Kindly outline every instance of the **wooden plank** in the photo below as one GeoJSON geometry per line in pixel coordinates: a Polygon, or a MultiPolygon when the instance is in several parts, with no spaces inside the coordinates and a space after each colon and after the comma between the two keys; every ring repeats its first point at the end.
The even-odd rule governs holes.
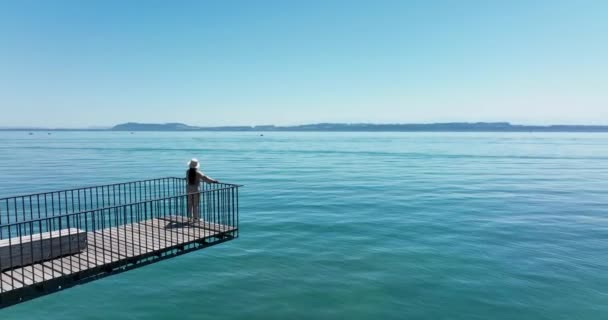
{"type": "Polygon", "coordinates": [[[122,247],[122,244],[118,238],[112,236],[111,234],[107,233],[107,229],[94,232],[95,236],[102,241],[98,241],[99,246],[96,248],[117,254],[121,256],[129,257],[131,255],[126,249],[122,247]]]}
{"type": "MultiPolygon", "coordinates": [[[[89,233],[94,240],[95,241],[89,241],[90,247],[81,254],[84,259],[87,252],[89,255],[88,261],[96,261],[96,265],[99,266],[119,261],[118,254],[111,251],[110,243],[105,240],[103,236],[95,233],[89,233]]],[[[118,239],[113,239],[115,243],[118,239]]]]}
{"type": "Polygon", "coordinates": [[[158,219],[169,221],[180,223],[187,223],[192,226],[218,232],[227,232],[232,231],[237,229],[231,226],[214,223],[202,220],[194,221],[189,221],[187,217],[181,216],[172,215],[170,216],[162,217],[158,219]]]}
{"type": "Polygon", "coordinates": [[[16,268],[9,270],[3,272],[2,274],[6,277],[8,282],[12,278],[17,281],[21,284],[27,285],[31,285],[44,282],[45,281],[50,280],[58,276],[61,276],[61,273],[54,271],[51,267],[46,267],[40,264],[32,264],[32,265],[16,268]]]}
{"type": "Polygon", "coordinates": [[[25,266],[27,267],[13,269],[12,272],[13,271],[12,277],[27,286],[37,283],[42,281],[42,277],[35,277],[35,275],[32,269],[33,268],[29,266],[25,266]]]}
{"type": "Polygon", "coordinates": [[[126,238],[131,243],[135,246],[139,246],[147,250],[153,251],[163,249],[166,245],[164,239],[155,233],[151,233],[149,234],[145,232],[145,227],[139,223],[131,224],[124,228],[119,228],[118,232],[122,233],[126,238]]]}
{"type": "Polygon", "coordinates": [[[88,248],[90,252],[96,255],[99,260],[104,257],[109,256],[112,258],[106,262],[104,258],[104,263],[109,263],[114,262],[113,256],[118,255],[111,252],[112,246],[113,243],[117,242],[117,239],[107,239],[102,235],[94,232],[88,234],[95,240],[89,243],[90,247],[88,248]]]}
{"type": "Polygon", "coordinates": [[[53,267],[53,260],[50,261],[46,261],[41,263],[37,263],[36,266],[44,271],[46,279],[53,279],[59,277],[63,275],[58,267],[53,267]]]}
{"type": "Polygon", "coordinates": [[[132,257],[141,255],[145,253],[145,248],[138,246],[133,247],[133,245],[127,245],[129,244],[126,240],[126,238],[121,238],[116,232],[111,229],[107,229],[102,231],[104,236],[107,241],[108,237],[113,239],[112,244],[112,248],[111,246],[113,252],[118,252],[123,255],[125,255],[130,258],[132,257]]]}
{"type": "Polygon", "coordinates": [[[218,233],[219,232],[216,232],[194,226],[186,226],[188,227],[183,227],[178,229],[180,233],[181,232],[186,235],[193,237],[197,240],[208,238],[218,233]]]}
{"type": "Polygon", "coordinates": [[[187,218],[181,219],[164,219],[160,218],[152,220],[153,223],[158,223],[165,224],[169,230],[173,230],[182,234],[199,239],[203,238],[210,232],[204,232],[206,231],[193,223],[188,222],[187,218]]]}
{"type": "MultiPolygon", "coordinates": [[[[178,218],[170,221],[178,226],[175,229],[184,234],[195,237],[197,239],[202,239],[210,237],[215,235],[220,232],[210,230],[201,226],[198,222],[188,222],[187,218],[181,217],[177,217],[178,218]]],[[[173,215],[172,219],[176,217],[174,216],[173,215]]]]}
{"type": "Polygon", "coordinates": [[[82,270],[80,264],[72,259],[73,256],[64,257],[41,263],[40,264],[43,268],[50,271],[51,275],[55,278],[60,277],[64,275],[68,275],[82,270]]]}
{"type": "Polygon", "coordinates": [[[104,261],[103,265],[104,264],[116,262],[129,257],[127,254],[122,254],[118,251],[113,251],[117,249],[111,246],[112,243],[117,243],[117,239],[113,242],[109,239],[106,240],[104,236],[100,234],[95,233],[94,235],[97,239],[96,243],[89,244],[89,248],[94,250],[98,260],[104,261]]]}
{"type": "MultiPolygon", "coordinates": [[[[210,230],[220,232],[226,232],[231,231],[237,229],[234,227],[217,223],[206,221],[202,219],[200,220],[196,220],[192,222],[190,222],[190,224],[210,230]]],[[[187,222],[188,218],[183,216],[174,215],[166,217],[174,221],[178,221],[187,222]]]]}
{"type": "Polygon", "coordinates": [[[91,232],[89,232],[89,237],[87,249],[80,254],[76,255],[83,260],[87,260],[89,264],[93,264],[95,267],[100,266],[107,263],[110,263],[110,261],[106,262],[102,255],[100,253],[94,245],[98,240],[96,236],[91,232]]]}
{"type": "Polygon", "coordinates": [[[119,238],[121,242],[123,242],[136,253],[143,254],[162,249],[166,246],[163,241],[158,241],[161,239],[149,239],[146,246],[146,240],[141,238],[147,236],[141,233],[138,228],[130,228],[134,225],[129,225],[128,228],[121,227],[114,229],[108,231],[115,237],[119,238]]]}
{"type": "Polygon", "coordinates": [[[157,219],[153,219],[151,220],[147,220],[141,223],[142,224],[152,227],[147,230],[164,230],[158,234],[166,234],[166,239],[170,241],[175,245],[193,241],[201,239],[201,234],[197,235],[187,231],[183,227],[179,226],[171,226],[171,222],[169,222],[157,219]]]}
{"type": "Polygon", "coordinates": [[[142,245],[147,240],[149,245],[150,243],[159,245],[165,248],[177,244],[176,239],[171,239],[171,234],[162,229],[162,227],[151,223],[147,220],[136,224],[134,227],[139,233],[142,238],[142,245]]]}
{"type": "Polygon", "coordinates": [[[76,272],[84,271],[93,268],[97,266],[95,262],[93,261],[89,261],[86,256],[82,255],[84,254],[80,254],[78,255],[70,256],[65,258],[72,261],[74,266],[77,266],[74,268],[76,272]]]}
{"type": "MultiPolygon", "coordinates": [[[[0,273],[0,291],[4,293],[25,286],[42,283],[59,277],[134,258],[150,253],[162,251],[174,246],[210,237],[222,232],[234,230],[236,228],[215,224],[210,224],[202,221],[189,223],[186,217],[176,216],[151,219],[136,223],[103,229],[92,232],[86,233],[86,249],[79,246],[80,250],[74,254],[67,255],[22,267],[12,269],[0,273]]],[[[61,230],[58,234],[40,235],[40,240],[46,237],[52,240],[55,235],[59,238],[64,237],[61,230]]],[[[63,253],[63,243],[61,250],[55,245],[48,247],[55,252],[63,253]]],[[[34,249],[46,254],[44,246],[39,246],[34,249]]],[[[67,231],[68,237],[78,229],[71,229],[67,231]]],[[[26,238],[36,239],[33,235],[26,238]]]]}
{"type": "Polygon", "coordinates": [[[162,244],[164,248],[183,243],[190,240],[174,230],[166,230],[163,225],[157,223],[151,220],[147,220],[138,224],[137,227],[141,235],[147,237],[150,241],[160,243],[162,244]]]}
{"type": "Polygon", "coordinates": [[[88,245],[86,250],[78,254],[57,259],[43,263],[46,267],[51,268],[56,271],[59,275],[69,275],[118,261],[123,258],[117,254],[109,251],[108,241],[102,246],[102,237],[92,232],[88,233],[88,245]]]}
{"type": "Polygon", "coordinates": [[[80,254],[83,258],[86,256],[88,261],[95,261],[95,266],[100,266],[111,263],[116,261],[115,258],[111,255],[106,254],[105,247],[105,242],[102,237],[99,236],[92,232],[89,232],[90,240],[88,241],[88,245],[87,250],[80,254]]]}
{"type": "MultiPolygon", "coordinates": [[[[118,258],[115,254],[112,258],[106,251],[91,245],[85,251],[79,254],[62,258],[54,261],[55,270],[56,269],[60,270],[63,274],[67,275],[83,271],[110,263],[115,262],[118,258]],[[63,260],[63,268],[59,267],[61,260],[63,260]]],[[[92,237],[91,233],[89,236],[92,237]]]]}
{"type": "Polygon", "coordinates": [[[79,263],[72,261],[70,256],[64,257],[41,263],[44,268],[52,270],[52,274],[54,278],[60,277],[64,275],[69,275],[81,271],[81,267],[79,263]]]}
{"type": "Polygon", "coordinates": [[[92,249],[94,248],[89,248],[84,252],[67,258],[65,259],[70,259],[75,262],[78,262],[74,265],[78,265],[72,270],[62,270],[66,274],[71,274],[75,272],[79,272],[88,270],[94,268],[99,267],[112,262],[112,260],[110,257],[104,256],[100,253],[95,253],[92,249]]]}
{"type": "MultiPolygon", "coordinates": [[[[43,283],[44,282],[58,277],[62,275],[61,273],[57,272],[53,274],[51,270],[44,270],[40,264],[32,265],[14,269],[12,271],[12,278],[13,278],[26,286],[43,283]]],[[[48,267],[44,269],[49,269],[48,267]]]]}
{"type": "Polygon", "coordinates": [[[160,247],[164,249],[173,245],[176,244],[176,239],[171,239],[171,234],[160,227],[149,223],[141,222],[134,225],[134,226],[138,231],[141,238],[142,245],[144,244],[151,245],[155,245],[160,247]]]}
{"type": "Polygon", "coordinates": [[[0,286],[1,286],[0,290],[6,292],[6,291],[10,291],[14,289],[17,289],[23,286],[20,281],[19,281],[15,279],[10,276],[10,271],[6,271],[2,273],[0,273],[0,286]]]}
{"type": "Polygon", "coordinates": [[[47,280],[52,279],[59,275],[59,273],[50,268],[48,268],[43,265],[39,263],[40,264],[36,264],[32,265],[35,270],[42,275],[43,279],[43,280],[47,280]]]}
{"type": "Polygon", "coordinates": [[[106,237],[111,237],[118,242],[116,246],[122,251],[125,251],[129,253],[129,256],[140,255],[144,253],[147,248],[143,248],[133,243],[131,238],[123,234],[119,230],[115,228],[105,229],[101,231],[106,237]]]}
{"type": "Polygon", "coordinates": [[[0,240],[0,270],[4,270],[16,267],[29,265],[41,261],[53,259],[62,256],[79,252],[86,248],[87,232],[77,229],[71,228],[50,232],[0,240]]]}

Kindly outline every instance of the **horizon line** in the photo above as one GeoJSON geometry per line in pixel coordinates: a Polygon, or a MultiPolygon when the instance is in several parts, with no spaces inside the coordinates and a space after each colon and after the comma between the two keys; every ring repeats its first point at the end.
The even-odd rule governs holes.
{"type": "Polygon", "coordinates": [[[356,131],[365,131],[367,126],[372,131],[384,131],[383,127],[389,131],[423,131],[427,129],[431,131],[449,131],[453,129],[457,131],[485,131],[521,131],[550,129],[573,129],[577,131],[584,129],[596,129],[594,131],[608,132],[608,125],[586,124],[546,124],[542,125],[530,124],[516,124],[506,121],[495,121],[491,122],[477,121],[475,122],[437,122],[415,123],[377,123],[355,122],[323,122],[293,125],[276,125],[272,124],[256,125],[231,125],[209,126],[196,126],[178,122],[151,123],[137,122],[126,122],[111,126],[102,126],[76,127],[72,128],[66,127],[39,127],[17,126],[0,126],[0,131],[240,131],[249,130],[272,131],[348,131],[349,127],[356,131]]]}

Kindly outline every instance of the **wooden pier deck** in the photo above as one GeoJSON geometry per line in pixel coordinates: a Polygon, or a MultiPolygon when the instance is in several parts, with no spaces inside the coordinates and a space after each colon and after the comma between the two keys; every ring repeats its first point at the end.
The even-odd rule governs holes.
{"type": "Polygon", "coordinates": [[[198,192],[189,192],[184,177],[164,177],[158,178],[0,198],[0,309],[15,304],[97,279],[234,239],[239,237],[239,185],[227,183],[200,184],[198,192]],[[186,211],[204,219],[194,222],[188,222],[186,211]]]}
{"type": "Polygon", "coordinates": [[[86,248],[78,253],[0,272],[0,307],[5,306],[91,280],[165,258],[206,247],[232,239],[237,231],[236,227],[203,221],[189,222],[186,217],[171,215],[118,226],[87,232],[87,241],[86,248]]]}

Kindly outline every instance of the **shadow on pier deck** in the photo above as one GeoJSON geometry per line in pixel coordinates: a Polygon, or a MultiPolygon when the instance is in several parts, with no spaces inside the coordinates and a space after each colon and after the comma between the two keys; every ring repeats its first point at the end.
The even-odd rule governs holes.
{"type": "Polygon", "coordinates": [[[200,193],[185,194],[185,180],[178,178],[157,179],[45,193],[0,199],[0,308],[8,306],[89,281],[234,239],[238,237],[238,185],[226,184],[204,185],[200,193]],[[191,220],[186,216],[188,201],[199,201],[199,219],[191,220]]]}

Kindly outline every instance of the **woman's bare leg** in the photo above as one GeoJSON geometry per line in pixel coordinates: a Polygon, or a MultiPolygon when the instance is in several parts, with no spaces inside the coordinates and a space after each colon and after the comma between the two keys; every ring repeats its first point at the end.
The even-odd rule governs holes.
{"type": "Polygon", "coordinates": [[[195,220],[199,220],[200,218],[200,194],[197,194],[193,196],[193,217],[195,220]]]}
{"type": "Polygon", "coordinates": [[[193,215],[193,210],[194,202],[193,195],[188,195],[187,198],[187,215],[188,219],[192,219],[193,215]]]}

